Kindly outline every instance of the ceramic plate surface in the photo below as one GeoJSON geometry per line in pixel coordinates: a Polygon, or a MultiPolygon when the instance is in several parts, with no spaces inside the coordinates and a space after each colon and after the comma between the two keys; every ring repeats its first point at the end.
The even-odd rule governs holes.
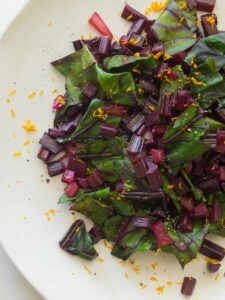
{"type": "MultiPolygon", "coordinates": [[[[88,18],[96,9],[107,22],[115,35],[119,36],[126,32],[130,24],[118,16],[124,5],[124,1],[120,0],[33,0],[23,9],[4,35],[0,43],[0,68],[1,72],[0,99],[1,104],[0,115],[0,164],[1,168],[0,177],[0,231],[1,241],[8,254],[19,269],[37,290],[42,294],[45,299],[53,300],[72,299],[85,299],[112,300],[183,299],[180,293],[180,283],[185,275],[190,276],[195,276],[198,280],[195,292],[192,298],[196,300],[224,299],[225,290],[224,285],[224,278],[225,264],[221,269],[218,275],[211,275],[207,273],[205,259],[200,256],[182,270],[174,257],[168,254],[160,254],[156,256],[151,252],[143,254],[134,255],[134,264],[127,262],[124,266],[114,257],[110,255],[110,250],[105,247],[103,243],[97,244],[97,249],[104,262],[97,260],[89,263],[77,257],[71,256],[60,250],[57,243],[74,220],[68,206],[57,205],[57,201],[63,190],[63,185],[58,177],[46,182],[48,178],[45,166],[35,157],[39,148],[38,141],[43,132],[52,124],[53,116],[51,109],[54,92],[64,93],[64,79],[50,66],[49,62],[73,52],[72,41],[78,38],[82,34],[87,37],[89,33],[96,34],[87,23],[88,18]],[[24,120],[31,119],[37,126],[37,133],[27,133],[21,126],[24,120]],[[55,216],[50,213],[50,222],[45,213],[50,209],[57,209],[55,216]],[[165,286],[164,291],[160,296],[156,290],[161,286],[165,286]],[[21,150],[21,156],[14,157],[13,153],[21,150]],[[150,265],[158,262],[155,271],[150,265]],[[31,141],[30,145],[22,145],[27,140],[31,141]],[[159,281],[153,282],[149,277],[154,277],[159,281]],[[12,115],[12,109],[15,113],[14,119],[12,115]]],[[[225,1],[217,0],[216,12],[218,16],[220,29],[225,29],[225,1]]],[[[129,0],[131,5],[142,11],[149,5],[149,0],[129,0]]],[[[225,247],[225,241],[217,237],[212,238],[225,247]]]]}

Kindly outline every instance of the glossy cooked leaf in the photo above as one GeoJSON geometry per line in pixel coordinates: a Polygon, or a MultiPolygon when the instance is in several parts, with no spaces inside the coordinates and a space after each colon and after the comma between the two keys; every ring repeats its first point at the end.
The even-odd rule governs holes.
{"type": "Polygon", "coordinates": [[[93,243],[92,238],[90,233],[86,231],[86,227],[83,221],[82,220],[80,225],[77,229],[72,238],[66,246],[65,250],[71,254],[80,256],[81,257],[87,260],[91,260],[95,259],[98,255],[98,254],[93,245],[93,243]]]}
{"type": "Polygon", "coordinates": [[[192,69],[189,75],[190,78],[194,78],[196,81],[191,81],[190,86],[190,90],[193,96],[199,99],[200,105],[205,109],[210,107],[214,102],[220,98],[225,96],[225,90],[224,85],[225,81],[223,77],[220,73],[216,68],[215,62],[212,58],[208,59],[202,64],[198,66],[197,70],[193,68],[192,69]],[[196,84],[197,81],[200,84],[196,84]]]}
{"type": "Polygon", "coordinates": [[[114,241],[115,240],[123,219],[121,216],[117,215],[114,216],[110,218],[105,221],[102,229],[104,234],[105,238],[110,241],[114,241]]]}
{"type": "Polygon", "coordinates": [[[131,216],[135,214],[135,210],[133,205],[131,201],[121,198],[123,199],[116,199],[112,200],[112,204],[114,207],[116,211],[119,215],[126,216],[131,216]]]}
{"type": "Polygon", "coordinates": [[[164,172],[162,170],[161,175],[161,176],[163,183],[162,188],[165,194],[171,199],[172,199],[173,203],[176,208],[178,212],[180,212],[182,211],[182,207],[180,203],[181,199],[181,197],[177,194],[173,188],[171,188],[171,182],[164,172]]]}
{"type": "Polygon", "coordinates": [[[91,219],[95,224],[99,225],[99,226],[103,224],[106,219],[113,214],[113,208],[111,205],[107,205],[100,201],[90,197],[90,199],[87,195],[86,198],[82,201],[75,204],[72,208],[72,210],[76,211],[83,214],[87,217],[91,219]]]}
{"type": "Polygon", "coordinates": [[[124,165],[124,160],[122,156],[114,156],[112,157],[105,157],[95,158],[91,160],[91,164],[100,171],[105,182],[115,183],[121,180],[121,173],[123,169],[124,165]]]}
{"type": "Polygon", "coordinates": [[[165,140],[169,138],[175,134],[176,133],[182,131],[184,127],[190,123],[198,114],[198,108],[194,106],[191,105],[183,111],[177,118],[173,126],[168,128],[164,136],[164,138],[165,140]]]}
{"type": "Polygon", "coordinates": [[[193,159],[197,158],[206,152],[210,149],[210,146],[201,141],[195,141],[191,142],[181,142],[177,144],[176,143],[172,149],[170,149],[170,153],[167,155],[166,160],[169,165],[174,167],[183,163],[192,161],[193,159]]]}
{"type": "Polygon", "coordinates": [[[114,245],[111,254],[124,260],[127,260],[130,256],[131,254],[135,252],[145,235],[146,233],[146,231],[142,229],[138,229],[138,230],[133,231],[126,234],[119,243],[119,244],[114,245]]]}
{"type": "Polygon", "coordinates": [[[80,196],[88,192],[84,190],[85,189],[80,188],[79,187],[78,192],[75,197],[67,197],[69,196],[65,193],[61,196],[58,203],[76,202],[76,198],[78,200],[80,196]]]}
{"type": "Polygon", "coordinates": [[[154,58],[150,57],[139,57],[120,55],[113,55],[115,56],[108,57],[104,59],[104,65],[107,71],[131,71],[133,67],[138,67],[141,71],[143,68],[143,71],[150,70],[156,67],[158,63],[157,62],[154,58]]]}
{"type": "Polygon", "coordinates": [[[70,201],[78,203],[79,202],[83,201],[87,198],[91,198],[99,200],[107,200],[110,196],[111,192],[109,187],[107,187],[93,192],[87,191],[83,189],[78,189],[82,191],[75,196],[75,197],[69,199],[71,199],[70,201]]]}
{"type": "Polygon", "coordinates": [[[220,53],[221,52],[216,50],[220,48],[209,48],[211,47],[209,46],[216,47],[215,46],[215,42],[216,36],[214,36],[214,46],[212,46],[213,44],[213,43],[210,43],[210,39],[207,38],[203,39],[199,39],[197,43],[196,43],[188,54],[185,59],[185,62],[191,66],[194,62],[198,65],[202,64],[209,59],[211,59],[214,61],[217,71],[225,66],[225,59],[224,55],[220,53]]]}
{"type": "Polygon", "coordinates": [[[209,225],[202,226],[204,224],[200,221],[195,221],[194,228],[193,226],[193,231],[190,233],[183,233],[178,230],[174,230],[170,222],[165,222],[165,226],[166,226],[168,234],[174,239],[175,243],[177,242],[181,243],[182,246],[186,246],[186,250],[182,251],[181,252],[175,244],[161,247],[163,248],[161,249],[165,252],[174,254],[178,260],[182,268],[193,259],[197,256],[198,253],[202,243],[205,237],[208,232],[208,229],[209,225]]]}
{"type": "Polygon", "coordinates": [[[225,50],[225,33],[223,32],[224,33],[219,33],[215,35],[211,35],[209,36],[204,38],[204,41],[207,45],[208,46],[218,52],[222,54],[224,54],[225,50]]]}
{"type": "Polygon", "coordinates": [[[165,49],[167,53],[173,55],[177,53],[181,52],[193,46],[196,41],[196,35],[192,32],[192,28],[196,27],[197,20],[191,20],[187,13],[183,13],[184,9],[183,9],[181,4],[174,0],[170,0],[169,4],[167,6],[157,19],[152,26],[157,35],[159,40],[163,42],[165,49]],[[188,28],[190,24],[191,28],[188,28]]]}
{"type": "MultiPolygon", "coordinates": [[[[68,77],[73,73],[80,74],[82,78],[83,71],[87,69],[88,67],[93,66],[96,62],[95,58],[93,56],[89,50],[88,47],[84,46],[81,50],[75,52],[59,60],[52,63],[53,66],[62,74],[66,77],[68,77]]],[[[76,79],[79,80],[81,79],[76,79]]]]}
{"type": "Polygon", "coordinates": [[[149,250],[153,250],[154,251],[158,249],[156,248],[158,248],[156,239],[153,233],[149,231],[148,231],[144,237],[138,245],[136,249],[136,251],[145,252],[149,250]]]}
{"type": "Polygon", "coordinates": [[[112,154],[123,155],[123,150],[127,145],[127,141],[122,138],[116,137],[114,138],[102,138],[86,139],[86,138],[77,145],[78,149],[78,151],[77,155],[93,154],[112,154]]]}

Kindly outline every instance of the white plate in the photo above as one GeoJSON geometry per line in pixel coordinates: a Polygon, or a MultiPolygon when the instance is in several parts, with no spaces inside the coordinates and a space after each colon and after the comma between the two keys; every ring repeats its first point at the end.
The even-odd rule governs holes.
{"type": "MultiPolygon", "coordinates": [[[[216,277],[207,273],[205,260],[202,256],[191,263],[182,271],[174,257],[166,254],[160,254],[156,257],[152,252],[134,256],[136,269],[140,265],[140,273],[134,271],[134,265],[128,263],[122,267],[117,259],[111,256],[109,250],[102,244],[97,245],[103,264],[97,260],[89,263],[83,260],[65,253],[59,249],[57,243],[72,222],[72,218],[67,205],[58,206],[57,201],[63,190],[63,185],[58,178],[51,179],[49,184],[44,180],[48,178],[45,166],[36,158],[39,138],[48,126],[52,125],[53,114],[51,110],[54,89],[58,89],[62,94],[64,90],[64,79],[50,66],[49,62],[72,52],[73,48],[70,42],[83,34],[95,33],[86,22],[88,18],[96,9],[107,22],[115,35],[121,36],[126,31],[129,25],[118,16],[124,5],[124,0],[79,0],[34,0],[29,3],[16,19],[1,40],[0,55],[1,84],[0,91],[1,108],[0,113],[0,136],[1,142],[0,157],[1,169],[0,176],[1,202],[0,231],[2,244],[11,258],[24,275],[45,298],[53,300],[89,298],[101,300],[128,299],[132,300],[143,299],[184,299],[180,294],[180,282],[185,275],[194,275],[198,281],[193,299],[224,299],[224,265],[216,277]],[[36,124],[38,129],[36,133],[26,133],[21,126],[22,122],[27,119],[31,119],[36,124]],[[60,211],[48,221],[44,213],[51,207],[60,211]],[[159,296],[156,289],[159,285],[165,285],[165,292],[159,296]],[[20,150],[23,154],[19,157],[13,157],[13,152],[20,150]],[[21,145],[27,139],[31,140],[31,145],[25,146],[21,145]],[[158,261],[158,266],[153,271],[151,263],[158,261]],[[29,100],[27,96],[36,91],[36,96],[29,100]],[[16,112],[14,120],[10,113],[11,108],[16,112]],[[8,93],[16,89],[16,94],[8,97],[8,93]],[[157,278],[159,282],[153,282],[149,278],[153,276],[157,278]],[[168,280],[173,283],[171,288],[167,285],[168,280]],[[44,90],[44,95],[40,96],[40,90],[44,90]],[[148,286],[144,290],[140,283],[148,286]],[[91,274],[86,270],[85,266],[89,269],[91,274]],[[11,100],[9,104],[7,98],[11,100]]],[[[223,0],[217,0],[217,11],[221,30],[225,27],[225,5],[223,0]]],[[[130,0],[129,3],[142,11],[149,5],[149,0],[130,0]]],[[[216,241],[225,246],[224,240],[217,237],[216,241]]]]}

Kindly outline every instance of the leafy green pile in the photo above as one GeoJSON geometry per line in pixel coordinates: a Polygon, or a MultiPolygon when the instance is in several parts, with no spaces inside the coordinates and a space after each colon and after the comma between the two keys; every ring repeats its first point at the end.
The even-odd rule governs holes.
{"type": "Polygon", "coordinates": [[[50,132],[48,142],[41,140],[42,147],[39,157],[47,163],[50,176],[69,170],[75,177],[72,187],[76,189],[72,196],[67,189],[58,202],[71,204],[71,210],[81,213],[93,221],[94,227],[88,232],[83,221],[79,220],[73,225],[60,243],[61,247],[68,252],[90,260],[98,256],[93,244],[103,238],[113,243],[112,254],[125,260],[134,252],[161,249],[176,256],[182,267],[196,257],[207,233],[225,236],[223,221],[225,217],[225,178],[221,178],[223,174],[225,149],[219,145],[217,130],[223,133],[225,129],[225,119],[220,119],[224,109],[225,85],[224,69],[225,61],[225,33],[197,38],[198,27],[196,9],[182,6],[185,1],[170,0],[168,5],[151,27],[157,36],[164,53],[151,51],[147,42],[139,48],[135,45],[114,43],[107,55],[99,56],[85,40],[82,49],[52,64],[66,79],[64,101],[57,110],[54,121],[55,129],[50,132]],[[57,152],[58,145],[67,154],[58,160],[49,160],[50,155],[57,152]],[[187,51],[185,61],[177,61],[175,55],[187,51]],[[213,219],[215,202],[219,210],[217,217],[213,219]],[[80,169],[77,164],[86,170],[84,176],[79,175],[80,169]],[[120,51],[128,51],[132,51],[133,55],[122,55],[120,51]],[[188,210],[185,205],[188,201],[194,206],[188,210]],[[42,157],[43,151],[48,151],[48,159],[42,157]],[[185,220],[192,228],[183,228],[185,220]],[[93,92],[92,97],[87,97],[87,90],[93,92]],[[207,212],[198,211],[199,207],[207,212]],[[163,134],[156,133],[163,129],[163,134]],[[147,56],[145,47],[149,50],[147,56]],[[52,151],[53,145],[56,150],[52,151]]]}

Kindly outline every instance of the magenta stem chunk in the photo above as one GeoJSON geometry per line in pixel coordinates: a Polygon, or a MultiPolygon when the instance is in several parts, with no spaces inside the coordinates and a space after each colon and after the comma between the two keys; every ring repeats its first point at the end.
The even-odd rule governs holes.
{"type": "Polygon", "coordinates": [[[185,295],[190,296],[192,295],[196,284],[196,279],[192,277],[184,277],[183,284],[182,283],[181,293],[185,295]]]}

